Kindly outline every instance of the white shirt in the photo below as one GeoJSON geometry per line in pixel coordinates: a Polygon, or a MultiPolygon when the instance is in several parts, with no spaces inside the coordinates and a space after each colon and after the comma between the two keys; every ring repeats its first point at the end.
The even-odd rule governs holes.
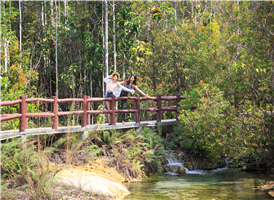
{"type": "Polygon", "coordinates": [[[107,77],[104,80],[104,81],[107,85],[107,92],[108,90],[112,91],[115,97],[119,97],[122,89],[123,90],[124,90],[129,92],[133,94],[134,94],[134,90],[133,89],[129,89],[119,84],[118,82],[114,83],[111,78],[111,75],[107,77]]]}

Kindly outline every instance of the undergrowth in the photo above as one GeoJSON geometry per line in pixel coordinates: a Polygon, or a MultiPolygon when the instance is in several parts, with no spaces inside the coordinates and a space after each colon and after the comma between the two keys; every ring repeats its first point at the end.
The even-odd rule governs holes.
{"type": "MultiPolygon", "coordinates": [[[[23,142],[21,138],[13,139],[2,143],[1,154],[1,199],[12,199],[24,197],[31,199],[55,199],[53,193],[60,193],[62,187],[56,187],[55,175],[63,168],[73,165],[82,165],[88,162],[90,158],[99,157],[105,158],[110,166],[114,167],[118,171],[129,181],[133,179],[137,179],[152,173],[162,172],[161,162],[164,162],[163,153],[164,149],[163,140],[157,132],[157,129],[153,130],[146,127],[142,131],[132,129],[126,132],[118,131],[114,129],[109,131],[97,131],[89,132],[87,137],[83,139],[80,134],[73,134],[69,133],[59,138],[51,135],[37,136],[30,136],[23,142]]],[[[98,126],[106,121],[104,116],[98,116],[98,126]]]]}

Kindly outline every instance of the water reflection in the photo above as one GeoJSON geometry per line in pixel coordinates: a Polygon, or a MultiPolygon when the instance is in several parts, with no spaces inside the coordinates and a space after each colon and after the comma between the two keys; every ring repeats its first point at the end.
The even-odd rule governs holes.
{"type": "Polygon", "coordinates": [[[206,171],[206,173],[200,174],[188,174],[172,176],[168,175],[167,174],[155,177],[150,177],[139,183],[130,183],[126,184],[132,194],[126,197],[125,199],[136,200],[176,199],[199,199],[205,200],[220,199],[224,200],[233,199],[260,200],[274,199],[271,196],[264,192],[255,189],[257,185],[256,179],[263,179],[267,178],[258,175],[245,172],[238,169],[227,169],[225,170],[206,171]]]}

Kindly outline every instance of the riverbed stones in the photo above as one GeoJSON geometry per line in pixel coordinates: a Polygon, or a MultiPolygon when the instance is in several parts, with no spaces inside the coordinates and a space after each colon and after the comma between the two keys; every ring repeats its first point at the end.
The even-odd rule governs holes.
{"type": "Polygon", "coordinates": [[[186,171],[185,168],[178,168],[177,173],[181,174],[185,174],[186,171]]]}

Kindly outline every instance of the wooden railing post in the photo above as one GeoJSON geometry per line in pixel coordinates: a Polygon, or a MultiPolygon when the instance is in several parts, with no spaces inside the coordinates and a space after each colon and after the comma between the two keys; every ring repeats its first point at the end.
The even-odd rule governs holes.
{"type": "Polygon", "coordinates": [[[87,96],[85,95],[83,95],[84,102],[82,104],[82,108],[84,112],[82,116],[82,127],[86,127],[87,121],[87,96]]]}
{"type": "Polygon", "coordinates": [[[57,132],[58,128],[58,122],[59,124],[58,115],[58,104],[57,100],[58,102],[58,97],[56,96],[54,96],[52,97],[54,101],[53,104],[53,108],[52,110],[54,114],[52,128],[56,130],[57,132]]]}
{"type": "Polygon", "coordinates": [[[110,111],[111,109],[112,111],[110,119],[111,118],[110,120],[112,125],[116,125],[116,119],[115,115],[116,117],[115,112],[115,104],[114,95],[109,96],[111,97],[110,107],[110,111]]]}
{"type": "Polygon", "coordinates": [[[181,97],[179,93],[177,96],[176,94],[177,99],[176,100],[176,109],[177,107],[176,114],[176,121],[178,121],[178,117],[179,113],[178,111],[179,105],[179,101],[180,103],[181,97]]]}
{"type": "MultiPolygon", "coordinates": [[[[138,113],[137,115],[137,113],[133,113],[133,119],[136,123],[137,121],[138,116],[137,118],[138,113]]],[[[134,110],[137,109],[137,102],[135,99],[133,102],[133,108],[134,110]]],[[[136,96],[136,95],[135,94],[135,96],[136,96]]]]}
{"type": "MultiPolygon", "coordinates": [[[[87,114],[87,125],[90,125],[90,120],[91,114],[87,114]]],[[[90,103],[91,102],[87,103],[87,110],[90,111],[90,103]]],[[[90,96],[87,97],[90,98],[90,96]]]]}
{"type": "MultiPolygon", "coordinates": [[[[25,129],[29,128],[28,127],[28,118],[26,116],[25,123],[25,129]]],[[[26,113],[28,113],[28,104],[26,102],[26,113]]]]}
{"type": "Polygon", "coordinates": [[[136,119],[136,123],[140,123],[140,113],[141,115],[140,110],[140,95],[139,94],[135,95],[137,96],[136,105],[137,112],[136,119]]]}
{"type": "Polygon", "coordinates": [[[26,115],[26,97],[22,96],[20,98],[22,101],[20,107],[20,112],[22,115],[20,121],[20,125],[19,132],[25,132],[26,115]]]}
{"type": "Polygon", "coordinates": [[[162,112],[161,109],[162,111],[161,107],[162,103],[161,99],[161,95],[159,94],[157,94],[157,110],[158,108],[157,115],[157,122],[161,122],[162,114],[162,112]]]}

